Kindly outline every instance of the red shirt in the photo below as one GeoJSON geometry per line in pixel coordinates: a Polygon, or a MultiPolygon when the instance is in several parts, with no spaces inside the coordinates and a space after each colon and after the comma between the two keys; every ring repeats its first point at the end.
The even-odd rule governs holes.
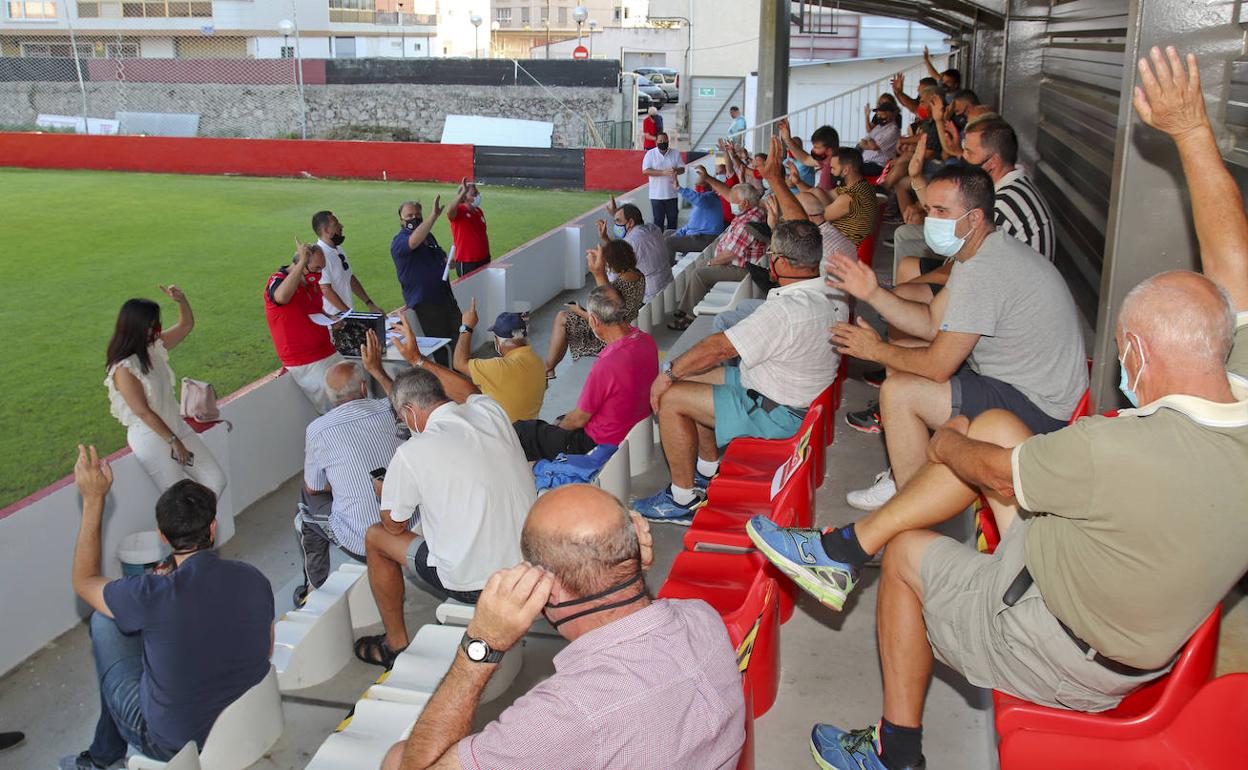
{"type": "MultiPolygon", "coordinates": [[[[643,135],[648,135],[657,137],[658,132],[657,125],[653,116],[647,116],[643,122],[643,135]]],[[[656,147],[657,143],[655,139],[643,138],[643,149],[650,149],[656,147]]]]}
{"type": "MultiPolygon", "coordinates": [[[[726,225],[731,223],[734,217],[729,199],[721,196],[720,198],[723,212],[723,220],[726,225]]],[[[726,179],[725,183],[730,189],[740,182],[735,173],[726,179]]]]}
{"type": "Polygon", "coordinates": [[[482,209],[461,203],[455,212],[455,216],[449,219],[455,253],[455,261],[461,263],[476,263],[489,261],[491,257],[485,218],[482,209]]]}
{"type": "Polygon", "coordinates": [[[272,295],[289,274],[287,268],[283,267],[273,274],[268,281],[264,294],[266,319],[277,355],[284,366],[290,367],[310,364],[334,354],[336,350],[332,342],[328,327],[320,326],[310,320],[309,315],[323,312],[323,296],[319,287],[320,273],[307,273],[291,300],[285,304],[276,303],[272,295]]]}

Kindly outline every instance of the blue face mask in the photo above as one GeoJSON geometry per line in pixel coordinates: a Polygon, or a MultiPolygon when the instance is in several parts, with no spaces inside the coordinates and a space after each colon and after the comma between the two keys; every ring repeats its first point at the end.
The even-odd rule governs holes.
{"type": "MultiPolygon", "coordinates": [[[[1136,376],[1134,386],[1130,385],[1125,362],[1127,356],[1131,348],[1132,343],[1129,340],[1122,356],[1119,360],[1120,366],[1120,378],[1119,389],[1131,404],[1133,408],[1140,408],[1139,398],[1136,392],[1145,364],[1142,347],[1140,351],[1141,366],[1136,376]]],[[[1124,332],[1124,340],[1126,337],[1126,332],[1124,332]]]]}
{"type": "Polygon", "coordinates": [[[616,238],[623,238],[626,236],[627,232],[626,226],[621,224],[616,223],[612,225],[612,230],[616,238]]]}
{"type": "Polygon", "coordinates": [[[959,221],[967,216],[970,212],[956,219],[946,219],[929,216],[924,221],[924,238],[926,243],[933,252],[944,257],[952,257],[958,253],[966,242],[966,236],[960,237],[956,236],[956,228],[959,221]]]}

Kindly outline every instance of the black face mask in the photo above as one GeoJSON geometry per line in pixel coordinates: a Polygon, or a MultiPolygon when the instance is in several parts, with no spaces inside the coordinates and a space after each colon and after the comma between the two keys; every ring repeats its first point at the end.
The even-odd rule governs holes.
{"type": "Polygon", "coordinates": [[[332,236],[331,240],[331,244],[336,247],[342,244],[345,240],[345,236],[340,232],[332,236]]]}
{"type": "Polygon", "coordinates": [[[661,152],[665,152],[669,149],[670,143],[664,142],[662,143],[657,143],[657,147],[661,152]]]}
{"type": "Polygon", "coordinates": [[[413,231],[422,223],[423,219],[419,217],[403,221],[403,226],[406,230],[413,231]]]}
{"type": "MultiPolygon", "coordinates": [[[[547,603],[543,609],[543,615],[547,609],[561,609],[593,602],[608,596],[643,580],[643,575],[639,573],[633,577],[593,595],[558,603],[547,603]]],[[[621,607],[640,601],[648,595],[644,585],[637,593],[629,598],[595,607],[555,620],[547,619],[556,630],[561,625],[588,615],[621,607]]]]}
{"type": "Polygon", "coordinates": [[[955,114],[951,119],[955,126],[960,132],[964,131],[967,123],[967,118],[965,114],[955,114]]]}

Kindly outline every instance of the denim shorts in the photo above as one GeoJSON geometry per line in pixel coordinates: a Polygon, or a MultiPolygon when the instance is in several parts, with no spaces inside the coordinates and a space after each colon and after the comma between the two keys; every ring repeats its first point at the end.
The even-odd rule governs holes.
{"type": "Polygon", "coordinates": [[[725,382],[721,385],[712,385],[715,420],[715,433],[717,446],[726,446],[733,438],[748,437],[771,439],[788,438],[795,435],[804,418],[783,406],[778,406],[768,412],[761,406],[761,396],[752,396],[740,382],[740,368],[733,366],[725,367],[725,382]]]}

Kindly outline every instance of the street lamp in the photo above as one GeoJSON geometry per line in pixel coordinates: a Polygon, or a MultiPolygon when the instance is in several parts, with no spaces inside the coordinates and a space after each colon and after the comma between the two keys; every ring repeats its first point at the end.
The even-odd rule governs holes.
{"type": "Polygon", "coordinates": [[[401,54],[402,58],[406,58],[406,50],[405,29],[403,11],[404,2],[396,2],[397,15],[401,36],[401,54]]]}
{"type": "Polygon", "coordinates": [[[490,42],[491,48],[491,58],[497,58],[497,49],[496,45],[495,34],[500,30],[501,26],[500,22],[497,20],[492,21],[490,26],[491,32],[490,42]]]}
{"type": "MultiPolygon", "coordinates": [[[[283,48],[281,54],[281,58],[285,58],[286,51],[289,47],[289,36],[294,30],[294,23],[288,19],[281,19],[278,24],[278,28],[283,36],[283,48]]],[[[291,58],[294,58],[292,54],[291,58]]]]}
{"type": "Polygon", "coordinates": [[[590,44],[589,48],[590,58],[593,59],[593,52],[594,40],[593,36],[598,26],[598,22],[595,20],[590,20],[588,24],[590,31],[590,35],[589,40],[590,44]]]}
{"type": "Polygon", "coordinates": [[[582,46],[582,36],[581,34],[582,26],[588,17],[588,11],[584,6],[578,5],[573,9],[573,17],[577,25],[578,31],[578,47],[582,46]]]}
{"type": "Polygon", "coordinates": [[[470,18],[470,22],[474,27],[474,58],[479,58],[479,28],[483,21],[483,18],[478,14],[473,13],[470,18]]]}

